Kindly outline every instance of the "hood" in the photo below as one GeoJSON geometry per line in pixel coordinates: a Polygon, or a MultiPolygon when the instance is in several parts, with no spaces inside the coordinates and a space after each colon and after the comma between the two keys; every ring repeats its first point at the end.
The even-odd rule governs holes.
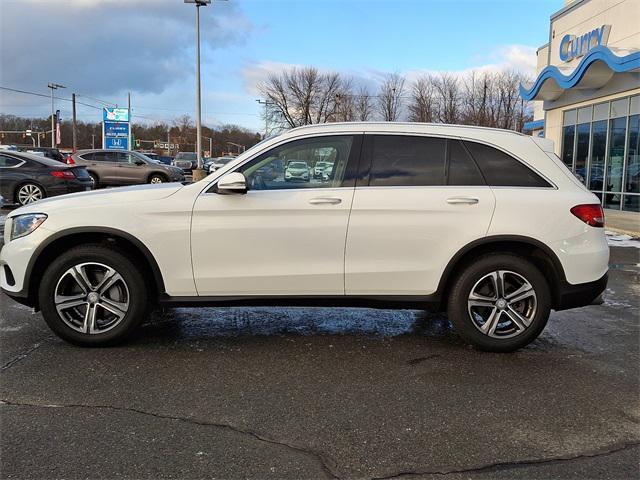
{"type": "Polygon", "coordinates": [[[184,186],[180,183],[163,183],[161,184],[151,184],[103,189],[63,195],[44,199],[19,208],[11,212],[10,217],[27,213],[46,213],[52,210],[79,207],[88,207],[107,204],[111,205],[124,204],[134,204],[144,201],[150,201],[162,199],[174,194],[184,186]]]}

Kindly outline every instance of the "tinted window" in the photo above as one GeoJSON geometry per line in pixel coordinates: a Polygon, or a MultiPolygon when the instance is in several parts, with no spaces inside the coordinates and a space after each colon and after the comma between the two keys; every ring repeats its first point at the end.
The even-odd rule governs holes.
{"type": "Polygon", "coordinates": [[[372,137],[372,161],[369,186],[429,186],[445,184],[445,150],[446,140],[439,138],[390,135],[377,135],[372,137]]]}
{"type": "Polygon", "coordinates": [[[354,140],[354,136],[344,135],[311,138],[293,141],[277,147],[261,155],[240,168],[241,172],[246,176],[248,185],[250,190],[263,190],[340,187],[348,176],[347,167],[354,140]],[[312,169],[318,162],[325,162],[328,167],[319,175],[315,175],[312,169]]]}
{"type": "Polygon", "coordinates": [[[116,160],[113,157],[111,152],[96,152],[95,151],[94,156],[92,161],[105,162],[112,162],[116,160]]]}
{"type": "Polygon", "coordinates": [[[14,167],[23,162],[19,160],[18,159],[2,155],[0,155],[0,168],[5,168],[14,167]]]}
{"type": "Polygon", "coordinates": [[[86,153],[88,154],[83,154],[79,157],[86,161],[94,161],[95,154],[93,153],[86,153]]]}
{"type": "Polygon", "coordinates": [[[460,141],[456,140],[449,140],[449,153],[448,178],[447,185],[466,186],[485,185],[484,180],[477,166],[460,141]]]}
{"type": "Polygon", "coordinates": [[[509,155],[495,148],[486,145],[473,142],[464,142],[470,152],[481,170],[484,177],[489,185],[494,186],[537,187],[548,187],[551,185],[525,165],[509,155]]]}

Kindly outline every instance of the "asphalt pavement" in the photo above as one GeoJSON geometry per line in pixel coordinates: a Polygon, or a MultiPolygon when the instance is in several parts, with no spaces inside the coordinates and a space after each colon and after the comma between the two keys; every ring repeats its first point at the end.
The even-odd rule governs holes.
{"type": "Polygon", "coordinates": [[[462,344],[445,317],[414,310],[396,311],[361,309],[264,308],[178,309],[155,313],[132,342],[112,349],[85,349],[68,345],[51,334],[39,315],[1,295],[0,300],[0,478],[278,478],[345,478],[505,479],[512,478],[627,479],[640,477],[640,241],[620,236],[611,238],[612,247],[611,278],[604,305],[553,313],[546,330],[534,344],[514,354],[486,354],[462,344]]]}

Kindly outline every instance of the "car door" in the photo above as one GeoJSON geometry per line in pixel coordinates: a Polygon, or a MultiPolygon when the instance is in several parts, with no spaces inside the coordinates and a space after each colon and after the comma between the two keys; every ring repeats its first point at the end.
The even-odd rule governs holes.
{"type": "Polygon", "coordinates": [[[347,226],[355,182],[355,175],[362,139],[361,135],[333,135],[293,140],[275,147],[240,166],[235,170],[243,173],[247,180],[248,190],[246,194],[224,195],[214,193],[214,186],[202,193],[195,202],[192,220],[192,258],[195,281],[199,296],[223,295],[254,296],[285,295],[290,296],[329,295],[344,295],[344,251],[347,226]],[[285,181],[285,166],[288,160],[293,158],[313,161],[331,158],[334,163],[334,169],[329,179],[285,181]]]}
{"type": "Polygon", "coordinates": [[[347,295],[401,295],[424,296],[435,292],[443,270],[455,253],[470,242],[486,235],[495,205],[494,193],[486,184],[477,166],[458,139],[408,135],[377,135],[367,134],[361,162],[367,166],[356,186],[348,230],[345,258],[345,290],[347,295]]]}
{"type": "Polygon", "coordinates": [[[15,188],[21,180],[27,178],[24,173],[25,160],[14,157],[8,155],[0,154],[0,193],[4,198],[5,202],[9,204],[15,202],[15,188]]]}
{"type": "Polygon", "coordinates": [[[106,184],[117,185],[121,184],[118,174],[119,170],[115,151],[106,151],[95,151],[90,161],[91,166],[87,168],[90,171],[94,170],[98,176],[101,183],[106,184]]]}
{"type": "Polygon", "coordinates": [[[146,183],[146,170],[147,164],[145,162],[140,165],[136,164],[136,161],[143,161],[132,153],[119,151],[120,152],[113,152],[116,157],[118,168],[118,176],[122,184],[135,184],[146,183]]]}

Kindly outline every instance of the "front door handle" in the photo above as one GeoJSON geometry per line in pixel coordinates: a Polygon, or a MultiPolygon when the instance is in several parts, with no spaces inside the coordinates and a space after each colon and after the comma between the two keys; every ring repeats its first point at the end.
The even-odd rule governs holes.
{"type": "Polygon", "coordinates": [[[313,198],[309,200],[309,204],[314,205],[330,204],[333,205],[340,204],[342,200],[340,198],[330,197],[316,197],[318,198],[313,198]]]}
{"type": "Polygon", "coordinates": [[[479,199],[474,197],[451,197],[446,200],[448,204],[468,204],[470,205],[479,203],[479,199]]]}

